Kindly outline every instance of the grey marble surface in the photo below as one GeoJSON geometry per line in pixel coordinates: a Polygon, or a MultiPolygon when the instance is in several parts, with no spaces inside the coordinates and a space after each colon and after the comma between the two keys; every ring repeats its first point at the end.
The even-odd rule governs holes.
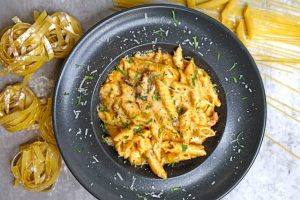
{"type": "MultiPolygon", "coordinates": [[[[277,145],[265,138],[262,145],[260,152],[253,166],[245,177],[236,188],[225,197],[225,199],[242,200],[260,199],[287,200],[296,200],[300,199],[300,162],[277,145]]],[[[21,187],[14,189],[11,184],[12,180],[12,176],[10,173],[10,161],[17,151],[19,145],[35,137],[38,132],[24,132],[12,134],[7,132],[0,126],[0,200],[37,200],[41,199],[46,200],[94,200],[95,198],[86,191],[76,180],[71,174],[66,166],[63,164],[60,176],[56,187],[53,191],[46,193],[31,193],[26,191],[21,187]]],[[[86,30],[98,21],[112,13],[110,0],[87,0],[83,1],[77,0],[12,0],[0,0],[0,29],[12,23],[9,19],[16,15],[25,20],[30,22],[33,20],[32,13],[35,8],[39,10],[46,9],[49,13],[61,10],[71,13],[81,21],[85,30],[86,30]]],[[[286,117],[281,113],[268,106],[268,116],[266,133],[270,135],[277,140],[299,155],[300,153],[300,124],[286,117]]],[[[49,96],[54,82],[56,78],[56,73],[62,61],[55,61],[49,63],[36,73],[30,83],[30,87],[41,97],[49,96]]],[[[292,92],[269,80],[264,79],[264,83],[267,93],[284,101],[289,104],[300,108],[300,97],[299,93],[292,92]]],[[[287,84],[291,85],[300,90],[300,75],[299,71],[291,75],[265,68],[259,68],[259,69],[283,81],[287,84]]],[[[11,75],[4,77],[0,77],[0,90],[7,84],[17,82],[21,78],[11,75]]]]}

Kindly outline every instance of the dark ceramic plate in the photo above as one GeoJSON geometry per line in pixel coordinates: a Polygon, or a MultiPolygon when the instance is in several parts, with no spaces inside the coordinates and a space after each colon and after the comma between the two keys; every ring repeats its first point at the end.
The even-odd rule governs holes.
{"type": "Polygon", "coordinates": [[[179,6],[169,5],[148,5],[129,9],[118,13],[109,17],[95,25],[78,43],[65,62],[55,92],[53,110],[53,122],[57,141],[62,155],[70,170],[82,185],[97,198],[105,200],[124,199],[157,199],[157,197],[174,200],[181,199],[214,199],[221,198],[239,182],[251,166],[258,152],[263,136],[265,126],[266,112],[265,94],[260,76],[254,61],[246,49],[229,30],[215,20],[199,12],[179,6]],[[208,156],[178,163],[173,166],[164,166],[170,178],[164,180],[160,179],[153,174],[147,166],[135,168],[118,156],[114,150],[102,141],[103,132],[96,110],[99,100],[98,94],[101,86],[107,76],[117,64],[120,58],[137,52],[161,48],[164,51],[172,53],[178,45],[182,46],[185,57],[193,57],[198,65],[203,67],[209,74],[216,85],[223,106],[218,111],[221,119],[214,128],[217,132],[217,136],[205,141],[208,156]]]}

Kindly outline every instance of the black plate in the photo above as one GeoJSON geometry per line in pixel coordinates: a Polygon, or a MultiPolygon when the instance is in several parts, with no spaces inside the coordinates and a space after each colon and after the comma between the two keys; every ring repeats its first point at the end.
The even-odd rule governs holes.
{"type": "Polygon", "coordinates": [[[79,42],[66,60],[57,85],[54,97],[53,122],[57,141],[62,155],[70,170],[82,185],[97,198],[105,200],[124,199],[132,200],[141,198],[154,199],[159,196],[163,199],[216,199],[222,197],[236,185],[249,169],[257,154],[262,140],[265,126],[266,112],[265,94],[260,76],[254,61],[246,49],[229,30],[215,20],[199,12],[179,6],[169,5],[151,5],[132,8],[111,16],[95,25],[79,42]],[[216,126],[217,136],[206,141],[205,145],[208,151],[208,156],[179,163],[172,167],[165,167],[168,172],[169,178],[164,180],[158,178],[146,167],[136,168],[118,158],[117,153],[103,142],[101,138],[103,134],[97,114],[96,108],[99,103],[98,95],[101,85],[122,56],[135,54],[134,52],[160,48],[165,51],[172,53],[179,44],[183,47],[184,56],[195,58],[196,63],[205,69],[210,75],[218,90],[223,105],[218,111],[220,115],[220,120],[216,126]],[[172,9],[175,14],[176,20],[172,20],[172,9]],[[197,37],[198,47],[194,42],[195,35],[197,37]],[[75,112],[79,113],[77,120],[75,112]]]}

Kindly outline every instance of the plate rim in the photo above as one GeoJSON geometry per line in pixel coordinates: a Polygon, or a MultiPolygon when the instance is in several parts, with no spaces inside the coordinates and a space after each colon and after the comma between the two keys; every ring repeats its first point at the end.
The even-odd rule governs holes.
{"type": "MultiPolygon", "coordinates": [[[[53,98],[52,105],[52,113],[55,113],[57,101],[57,98],[59,98],[58,89],[61,82],[64,76],[62,76],[66,69],[67,64],[71,56],[73,55],[80,43],[84,42],[91,33],[99,26],[103,25],[112,19],[128,12],[145,8],[162,8],[177,9],[189,12],[201,16],[215,25],[220,27],[223,31],[230,35],[241,48],[247,56],[258,78],[259,85],[262,93],[261,93],[263,101],[262,108],[263,122],[262,126],[258,145],[254,155],[250,163],[245,170],[241,175],[234,183],[230,185],[228,190],[216,198],[221,199],[231,192],[246,176],[253,165],[259,153],[264,138],[266,126],[267,116],[267,108],[265,87],[264,86],[261,75],[253,57],[243,43],[238,39],[234,33],[221,23],[219,21],[200,11],[196,10],[177,4],[161,3],[156,4],[149,4],[136,6],[124,9],[108,16],[99,21],[88,29],[84,34],[76,43],[68,55],[64,60],[58,73],[58,78],[55,85],[54,90],[52,97],[53,98]]],[[[102,197],[98,197],[96,193],[92,192],[86,184],[81,181],[79,176],[77,176],[72,168],[66,160],[61,146],[58,141],[58,137],[56,133],[57,128],[56,123],[55,114],[52,114],[52,118],[53,130],[55,138],[57,142],[57,146],[60,152],[62,158],[65,164],[73,176],[83,188],[87,191],[94,197],[99,200],[103,200],[102,197]]]]}

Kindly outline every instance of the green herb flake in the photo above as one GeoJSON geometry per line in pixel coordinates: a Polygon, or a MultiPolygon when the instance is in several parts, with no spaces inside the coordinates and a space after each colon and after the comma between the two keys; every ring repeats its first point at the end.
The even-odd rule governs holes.
{"type": "Polygon", "coordinates": [[[157,35],[161,37],[165,36],[163,34],[166,32],[161,28],[158,30],[153,32],[153,34],[157,35]]]}
{"type": "Polygon", "coordinates": [[[106,106],[100,103],[98,107],[97,108],[98,113],[99,112],[103,112],[107,111],[107,110],[106,106]]]}
{"type": "Polygon", "coordinates": [[[80,95],[78,96],[77,97],[77,105],[80,105],[81,104],[82,96],[80,95]]]}
{"type": "Polygon", "coordinates": [[[171,163],[170,163],[167,165],[173,168],[175,165],[175,163],[173,162],[171,163]]]}
{"type": "Polygon", "coordinates": [[[70,94],[69,92],[64,92],[63,96],[64,94],[66,96],[70,94]]]}
{"type": "Polygon", "coordinates": [[[242,100],[247,100],[249,98],[247,97],[242,97],[242,100]]]}
{"type": "Polygon", "coordinates": [[[172,20],[175,26],[179,25],[179,22],[176,18],[175,10],[172,10],[172,20]]]}
{"type": "Polygon", "coordinates": [[[139,96],[138,98],[144,101],[147,101],[147,96],[139,96]]]}
{"type": "Polygon", "coordinates": [[[133,120],[138,116],[136,115],[132,117],[131,116],[131,120],[133,120]]]}
{"type": "Polygon", "coordinates": [[[234,83],[238,83],[238,81],[236,77],[231,78],[233,79],[234,83]]]}
{"type": "Polygon", "coordinates": [[[235,69],[237,65],[237,63],[234,63],[230,69],[228,70],[231,71],[235,69]]]}
{"type": "Polygon", "coordinates": [[[138,81],[140,76],[139,73],[136,73],[134,77],[134,80],[137,81],[138,81]]]}
{"type": "Polygon", "coordinates": [[[158,91],[154,90],[156,91],[154,91],[153,100],[158,101],[160,100],[160,97],[158,91]]]}
{"type": "Polygon", "coordinates": [[[134,129],[133,127],[133,132],[136,133],[140,132],[142,130],[142,126],[140,125],[136,126],[134,129]]]}
{"type": "Polygon", "coordinates": [[[128,63],[133,63],[134,62],[132,57],[128,57],[128,63]]]}
{"type": "Polygon", "coordinates": [[[180,190],[180,187],[173,187],[175,188],[170,188],[170,191],[173,192],[180,190]]]}
{"type": "Polygon", "coordinates": [[[231,143],[236,142],[237,142],[237,143],[240,148],[244,148],[245,146],[240,143],[240,138],[239,140],[240,135],[244,132],[241,132],[243,131],[239,132],[235,140],[231,141],[231,143]]]}
{"type": "Polygon", "coordinates": [[[118,71],[126,78],[128,78],[127,74],[120,68],[118,66],[116,67],[117,71],[118,71]]]}
{"type": "Polygon", "coordinates": [[[123,125],[123,127],[127,129],[128,127],[129,129],[129,123],[128,122],[124,122],[123,125]]]}
{"type": "Polygon", "coordinates": [[[194,36],[193,38],[194,48],[197,49],[198,45],[198,43],[197,36],[194,36]]]}
{"type": "Polygon", "coordinates": [[[145,108],[145,110],[149,110],[152,106],[151,105],[147,105],[145,108]]]}
{"type": "Polygon", "coordinates": [[[217,61],[221,60],[220,59],[221,54],[218,52],[217,55],[217,61]]]}
{"type": "Polygon", "coordinates": [[[208,108],[209,110],[210,105],[207,105],[206,110],[203,112],[207,112],[208,108]]]}
{"type": "Polygon", "coordinates": [[[146,122],[147,125],[151,123],[152,123],[153,119],[152,118],[146,122]]]}
{"type": "Polygon", "coordinates": [[[145,200],[146,200],[148,199],[144,196],[137,194],[136,193],[137,198],[145,200]]]}
{"type": "Polygon", "coordinates": [[[122,138],[127,139],[130,137],[126,135],[122,138]]]}
{"type": "Polygon", "coordinates": [[[86,80],[93,80],[95,78],[92,76],[87,75],[83,78],[86,80]]]}
{"type": "Polygon", "coordinates": [[[187,151],[188,147],[188,145],[183,144],[182,147],[182,152],[183,152],[187,151]]]}
{"type": "Polygon", "coordinates": [[[79,149],[80,148],[75,146],[74,149],[76,151],[79,153],[81,153],[81,150],[79,149]]]}

